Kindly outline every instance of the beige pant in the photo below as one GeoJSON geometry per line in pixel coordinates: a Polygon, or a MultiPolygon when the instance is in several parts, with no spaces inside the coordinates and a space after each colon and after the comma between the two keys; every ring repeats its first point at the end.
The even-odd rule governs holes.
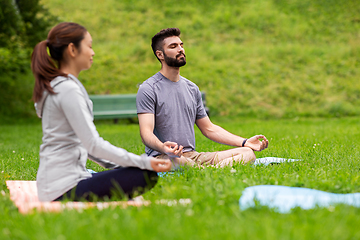
{"type": "MultiPolygon", "coordinates": [[[[223,167],[228,165],[232,166],[233,162],[238,162],[244,164],[251,163],[255,161],[256,157],[252,149],[245,147],[237,148],[222,151],[214,152],[198,152],[194,151],[186,152],[179,158],[173,158],[171,159],[174,165],[184,165],[197,166],[195,165],[206,166],[213,165],[217,167],[223,167]]],[[[170,159],[169,155],[163,154],[156,156],[156,158],[161,159],[170,159]]]]}

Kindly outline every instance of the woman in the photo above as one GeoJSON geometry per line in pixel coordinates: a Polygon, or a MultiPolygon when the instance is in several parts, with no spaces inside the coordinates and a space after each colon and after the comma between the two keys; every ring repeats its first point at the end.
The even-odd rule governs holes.
{"type": "Polygon", "coordinates": [[[157,181],[157,172],[169,171],[171,167],[171,162],[148,157],[144,155],[140,156],[130,153],[123,149],[115,147],[100,137],[93,122],[92,103],[84,87],[77,78],[80,72],[90,68],[95,54],[92,48],[92,39],[90,33],[82,26],[75,23],[65,22],[57,25],[49,32],[47,40],[38,43],[34,49],[32,56],[32,69],[35,79],[33,98],[38,116],[42,118],[43,142],[40,148],[40,163],[37,175],[38,196],[40,201],[50,201],[68,198],[72,200],[80,200],[109,199],[115,194],[130,197],[136,192],[141,193],[154,186],[157,181]],[[87,157],[104,166],[110,166],[112,170],[91,174],[86,169],[87,157]]]}

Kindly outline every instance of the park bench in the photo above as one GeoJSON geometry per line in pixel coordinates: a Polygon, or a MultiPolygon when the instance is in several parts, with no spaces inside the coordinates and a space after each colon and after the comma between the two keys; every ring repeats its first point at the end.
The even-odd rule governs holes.
{"type": "MultiPolygon", "coordinates": [[[[137,118],[136,99],[136,94],[110,94],[108,95],[91,95],[89,96],[93,103],[93,109],[94,119],[114,119],[115,123],[119,119],[132,119],[137,118]]],[[[206,94],[202,91],[202,96],[203,104],[209,116],[209,110],[206,106],[206,94]]]]}

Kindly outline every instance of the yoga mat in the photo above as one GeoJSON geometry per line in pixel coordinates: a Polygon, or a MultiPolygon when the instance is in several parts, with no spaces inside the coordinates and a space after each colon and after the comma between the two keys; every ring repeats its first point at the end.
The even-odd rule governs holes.
{"type": "MultiPolygon", "coordinates": [[[[36,181],[19,181],[15,180],[11,181],[9,179],[6,184],[10,192],[10,198],[18,208],[19,212],[24,214],[32,212],[34,210],[48,212],[59,212],[65,209],[74,209],[79,210],[96,207],[96,208],[101,209],[119,206],[125,208],[129,206],[148,206],[152,202],[144,200],[142,196],[140,196],[128,201],[97,202],[61,202],[57,201],[51,202],[40,202],[37,195],[37,190],[36,181]]],[[[191,203],[190,199],[169,200],[163,199],[155,201],[155,204],[159,204],[171,206],[179,204],[184,205],[191,203]]]]}
{"type": "Polygon", "coordinates": [[[247,187],[242,193],[242,195],[239,200],[240,209],[244,210],[255,206],[255,200],[262,206],[267,206],[281,213],[289,213],[294,207],[299,207],[303,209],[311,209],[317,207],[328,207],[337,204],[345,204],[357,207],[360,207],[360,193],[338,194],[313,189],[305,188],[283,186],[271,185],[259,185],[257,186],[247,187]]]}
{"type": "Polygon", "coordinates": [[[265,157],[263,158],[257,158],[253,164],[256,165],[262,165],[267,166],[273,164],[278,164],[286,162],[293,162],[300,161],[300,159],[289,159],[285,158],[271,157],[265,157]]]}

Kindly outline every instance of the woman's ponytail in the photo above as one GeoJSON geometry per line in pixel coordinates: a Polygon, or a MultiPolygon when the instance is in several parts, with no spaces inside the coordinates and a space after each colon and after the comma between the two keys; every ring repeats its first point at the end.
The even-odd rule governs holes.
{"type": "Polygon", "coordinates": [[[35,46],[31,58],[31,68],[35,79],[35,83],[33,93],[33,101],[38,102],[42,97],[44,91],[47,91],[51,94],[56,94],[49,83],[58,76],[67,76],[67,74],[63,73],[59,68],[63,55],[64,49],[71,43],[78,47],[86,32],[86,29],[82,26],[78,24],[69,22],[65,22],[57,25],[49,32],[47,40],[42,41],[35,46]]]}
{"type": "Polygon", "coordinates": [[[40,100],[44,91],[46,90],[50,93],[55,94],[50,84],[51,80],[58,76],[65,76],[65,74],[60,71],[56,66],[53,60],[49,55],[47,51],[47,45],[48,41],[46,40],[41,42],[36,45],[32,54],[31,61],[31,68],[35,78],[35,84],[33,94],[33,101],[36,102],[40,100]]]}

